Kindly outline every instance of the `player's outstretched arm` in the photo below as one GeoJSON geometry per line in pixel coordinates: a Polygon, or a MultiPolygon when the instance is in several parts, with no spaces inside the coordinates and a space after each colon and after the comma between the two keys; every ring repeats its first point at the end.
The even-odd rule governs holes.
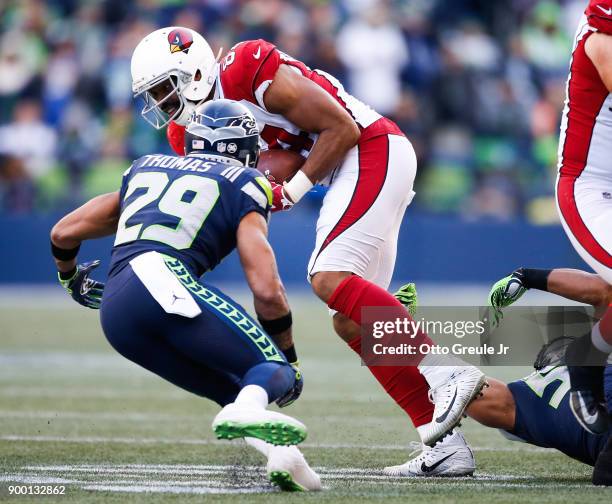
{"type": "Polygon", "coordinates": [[[356,145],[360,136],[360,130],[348,112],[323,89],[308,79],[298,74],[286,65],[280,65],[272,83],[264,94],[264,104],[270,112],[282,115],[302,130],[320,134],[308,158],[300,170],[285,186],[287,195],[295,204],[316,183],[321,180],[337,166],[349,150],[356,145]]]}
{"type": "Polygon", "coordinates": [[[274,253],[267,239],[267,223],[263,216],[256,212],[251,212],[242,219],[239,225],[237,233],[237,248],[247,281],[253,293],[255,309],[260,323],[265,330],[274,340],[296,372],[296,381],[294,387],[287,394],[276,401],[278,405],[282,407],[290,405],[300,396],[303,388],[303,378],[299,368],[299,364],[292,336],[292,318],[284,287],[279,276],[274,253]]]}
{"type": "Polygon", "coordinates": [[[612,35],[608,35],[600,32],[596,32],[589,36],[585,44],[585,52],[594,65],[608,91],[612,93],[612,35]]]}
{"type": "MultiPolygon", "coordinates": [[[[247,281],[254,297],[255,310],[260,320],[272,321],[281,319],[291,314],[284,287],[279,276],[274,253],[267,239],[267,223],[263,216],[256,212],[251,212],[242,219],[239,225],[237,233],[237,248],[247,281]]],[[[271,334],[282,351],[293,345],[291,326],[275,334],[271,334]]]]}
{"type": "Polygon", "coordinates": [[[487,379],[490,387],[483,389],[483,396],[478,398],[471,402],[466,411],[469,416],[480,423],[488,427],[502,429],[510,431],[514,429],[516,408],[513,396],[508,387],[502,382],[489,377],[487,379]]]}
{"type": "Polygon", "coordinates": [[[77,256],[81,243],[85,240],[111,235],[116,231],[120,210],[119,191],[102,195],[94,198],[61,219],[51,230],[51,243],[52,253],[58,269],[58,277],[61,284],[76,302],[84,306],[95,309],[99,308],[104,285],[89,278],[89,273],[99,265],[99,260],[77,265],[77,256]]]}

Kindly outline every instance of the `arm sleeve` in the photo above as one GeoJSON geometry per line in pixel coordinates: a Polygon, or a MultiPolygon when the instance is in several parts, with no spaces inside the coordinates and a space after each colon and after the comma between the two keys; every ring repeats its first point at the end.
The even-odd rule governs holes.
{"type": "Polygon", "coordinates": [[[259,213],[267,220],[270,214],[272,203],[272,190],[269,182],[265,177],[255,170],[249,170],[237,179],[235,183],[236,193],[236,201],[235,223],[238,224],[243,217],[249,213],[254,211],[259,213]]]}
{"type": "Polygon", "coordinates": [[[240,43],[233,47],[224,60],[221,66],[221,79],[225,98],[236,100],[247,100],[265,108],[263,104],[263,94],[273,79],[280,64],[280,53],[272,43],[259,39],[240,43]]]}
{"type": "Polygon", "coordinates": [[[134,168],[134,162],[128,169],[123,173],[121,185],[120,190],[119,188],[120,206],[123,203],[125,196],[134,168]]]}

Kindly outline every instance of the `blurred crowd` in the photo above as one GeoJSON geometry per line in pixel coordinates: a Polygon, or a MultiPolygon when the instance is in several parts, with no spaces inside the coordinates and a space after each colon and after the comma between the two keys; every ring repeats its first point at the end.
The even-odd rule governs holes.
{"type": "Polygon", "coordinates": [[[98,193],[117,189],[123,171],[134,157],[153,152],[169,152],[163,132],[156,131],[142,120],[131,93],[130,56],[134,47],[145,34],[164,25],[188,26],[202,33],[216,50],[246,39],[265,38],[310,66],[328,71],[344,82],[349,91],[397,122],[418,150],[419,166],[415,212],[457,215],[465,219],[528,220],[543,223],[555,220],[553,193],[559,123],[573,35],[587,0],[171,0],[5,0],[0,6],[0,213],[18,213],[66,208],[98,193]]]}

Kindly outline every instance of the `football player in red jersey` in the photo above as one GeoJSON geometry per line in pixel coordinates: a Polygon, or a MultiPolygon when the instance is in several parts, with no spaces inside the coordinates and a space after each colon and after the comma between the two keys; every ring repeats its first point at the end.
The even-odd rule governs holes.
{"type": "Polygon", "coordinates": [[[557,204],[562,224],[575,249],[598,275],[574,270],[553,270],[519,269],[496,283],[490,292],[490,303],[498,310],[513,303],[529,288],[548,290],[568,298],[586,302],[604,303],[602,317],[591,331],[568,348],[567,360],[571,383],[570,406],[577,419],[586,430],[595,434],[608,431],[609,421],[602,395],[602,377],[604,366],[612,349],[612,312],[609,294],[612,290],[612,167],[609,162],[612,151],[612,0],[591,0],[578,26],[574,43],[567,85],[567,95],[562,117],[556,190],[557,204]]]}
{"type": "MultiPolygon", "coordinates": [[[[265,149],[288,149],[305,157],[303,167],[284,185],[272,184],[276,209],[288,209],[300,200],[316,183],[329,186],[317,224],[316,244],[308,267],[308,276],[314,291],[332,309],[334,329],[356,353],[361,353],[360,325],[363,307],[390,307],[396,317],[408,317],[406,310],[386,289],[390,283],[396,257],[397,236],[404,213],[413,197],[413,184],[416,173],[416,157],[411,144],[395,124],[349,94],[333,76],[310,68],[280,51],[272,44],[261,39],[237,43],[221,60],[215,57],[205,39],[191,29],[170,26],[148,34],[134,50],[131,66],[134,95],[144,99],[143,116],[156,128],[168,127],[168,137],[175,150],[181,154],[184,125],[195,105],[207,100],[225,98],[238,101],[250,109],[256,118],[265,149]]],[[[485,377],[477,368],[448,361],[445,356],[426,355],[415,362],[418,366],[369,366],[370,370],[392,398],[409,414],[424,443],[432,445],[442,439],[454,439],[461,434],[445,437],[459,422],[466,407],[485,385],[485,377]],[[428,399],[428,391],[433,400],[433,408],[428,399]]],[[[462,440],[464,450],[457,449],[456,463],[448,475],[473,473],[473,458],[462,440]]],[[[416,334],[415,343],[432,343],[425,333],[416,334]]],[[[262,321],[270,326],[275,321],[262,321]]]]}
{"type": "MultiPolygon", "coordinates": [[[[562,118],[559,151],[559,170],[556,188],[557,202],[562,224],[575,249],[605,282],[612,285],[612,168],[610,161],[612,150],[612,0],[591,0],[578,26],[570,66],[565,107],[562,118]]],[[[612,350],[612,310],[610,306],[601,320],[593,327],[592,331],[569,347],[567,355],[572,388],[570,402],[573,412],[585,429],[595,433],[607,428],[607,412],[600,402],[599,394],[594,391],[601,389],[603,368],[612,350]]]]}

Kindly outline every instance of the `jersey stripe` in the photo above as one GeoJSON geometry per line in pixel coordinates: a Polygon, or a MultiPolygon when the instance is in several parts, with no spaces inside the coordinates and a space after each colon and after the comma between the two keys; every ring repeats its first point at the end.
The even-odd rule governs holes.
{"type": "MultiPolygon", "coordinates": [[[[389,137],[385,135],[372,139],[367,143],[367,153],[363,146],[359,146],[359,172],[357,182],[353,194],[347,207],[342,215],[323,242],[317,256],[337,237],[361,219],[367,212],[379,196],[387,177],[389,156],[389,137]],[[385,153],[383,158],[382,153],[385,153]]],[[[311,263],[316,264],[316,260],[311,263]]]]}
{"type": "MultiPolygon", "coordinates": [[[[596,260],[607,267],[612,267],[612,256],[597,240],[590,231],[581,216],[575,198],[575,185],[577,180],[584,172],[588,165],[589,155],[598,118],[606,102],[609,93],[585,51],[585,43],[594,31],[584,22],[578,27],[567,85],[567,98],[562,120],[559,153],[559,175],[556,194],[560,213],[573,234],[583,248],[596,260]]],[[[608,147],[612,153],[612,144],[608,147]]]]}
{"type": "Polygon", "coordinates": [[[585,43],[593,32],[586,26],[581,26],[578,31],[575,48],[572,57],[567,85],[567,97],[565,109],[563,114],[560,143],[559,172],[561,176],[579,177],[586,167],[593,133],[598,116],[609,93],[601,81],[592,63],[585,52],[585,43]],[[599,86],[592,78],[599,79],[599,86]]]}
{"type": "Polygon", "coordinates": [[[597,240],[590,231],[580,215],[576,202],[574,190],[577,178],[573,177],[559,177],[557,184],[557,197],[559,208],[563,218],[582,247],[596,260],[608,268],[612,268],[612,256],[597,240]]]}

